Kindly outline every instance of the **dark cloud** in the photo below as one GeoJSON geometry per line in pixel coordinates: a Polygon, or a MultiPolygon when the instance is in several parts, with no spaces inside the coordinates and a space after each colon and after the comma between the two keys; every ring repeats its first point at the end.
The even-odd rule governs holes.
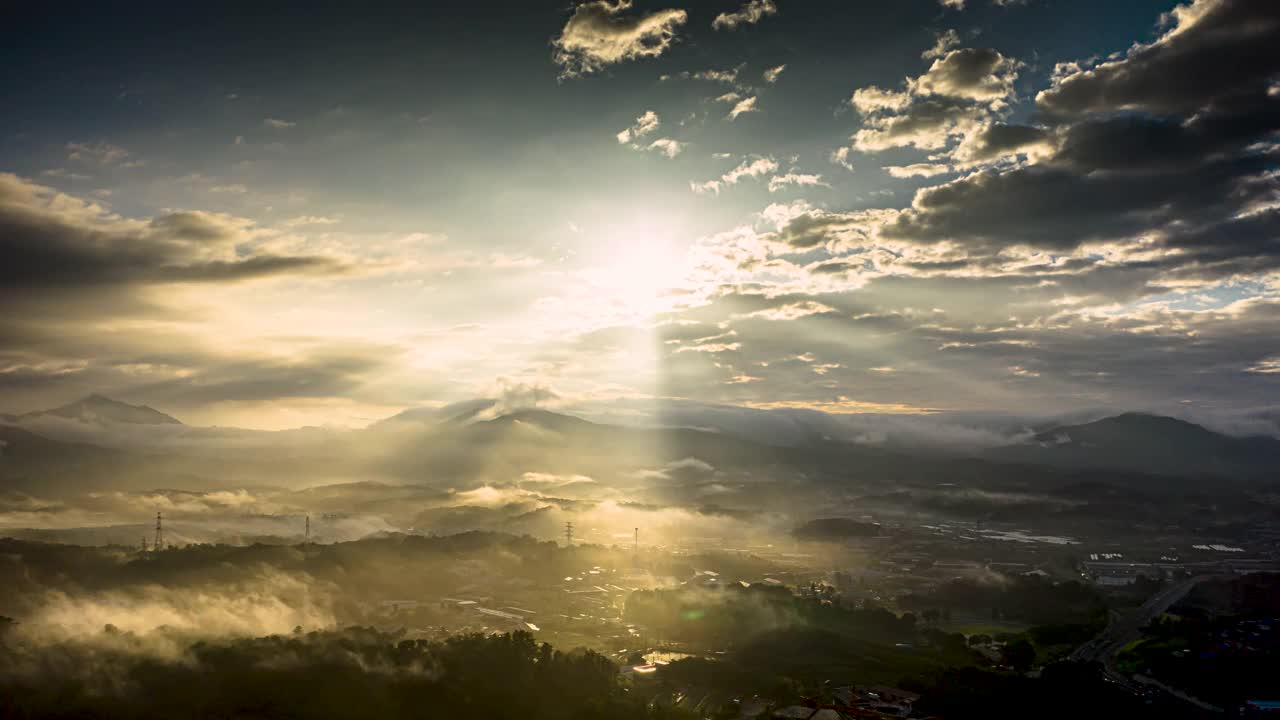
{"type": "Polygon", "coordinates": [[[178,212],[145,222],[125,220],[95,205],[57,194],[13,175],[0,174],[0,294],[31,298],[33,293],[188,282],[226,282],[286,274],[331,274],[345,271],[343,264],[331,258],[279,254],[254,248],[255,241],[249,223],[227,216],[201,212],[178,212]]]}
{"type": "Polygon", "coordinates": [[[1048,114],[1068,117],[1088,113],[1122,111],[1141,111],[1162,114],[1189,115],[1242,95],[1264,95],[1280,69],[1280,48],[1274,40],[1280,33],[1280,4],[1253,0],[1199,0],[1172,10],[1166,20],[1173,26],[1155,42],[1135,45],[1124,57],[1086,68],[1064,68],[1051,87],[1037,95],[1037,106],[1048,114]]]}
{"type": "Polygon", "coordinates": [[[372,379],[376,371],[387,366],[397,354],[391,349],[379,347],[340,346],[320,349],[296,358],[280,359],[262,357],[222,358],[215,356],[206,357],[201,364],[186,363],[187,371],[172,379],[140,383],[127,388],[128,397],[159,403],[168,403],[182,407],[198,407],[225,402],[270,402],[282,399],[348,397],[359,394],[360,387],[372,379]]]}
{"type": "Polygon", "coordinates": [[[1025,153],[1038,149],[1045,149],[1052,143],[1052,136],[1050,132],[1042,128],[1031,126],[994,123],[982,128],[966,137],[953,154],[954,159],[964,162],[988,162],[1020,153],[1025,153]]]}
{"type": "Polygon", "coordinates": [[[985,170],[952,182],[919,191],[911,208],[882,230],[887,237],[922,242],[956,241],[988,253],[1016,244],[1070,251],[1089,241],[1120,240],[1183,223],[1199,226],[1229,216],[1273,194],[1274,187],[1253,185],[1247,180],[1264,172],[1268,164],[1262,157],[1212,163],[1195,174],[1162,174],[1135,179],[1127,175],[1107,173],[1082,173],[1074,169],[1036,165],[1007,171],[985,170]]]}
{"type": "Polygon", "coordinates": [[[1193,170],[1198,166],[1219,160],[1222,156],[1255,154],[1252,144],[1274,135],[1280,127],[1280,99],[1261,95],[1232,105],[1201,113],[1189,118],[1129,114],[1088,120],[1071,126],[1063,134],[1061,148],[1053,158],[1053,162],[1089,171],[1100,170],[1132,174],[1193,170]]]}

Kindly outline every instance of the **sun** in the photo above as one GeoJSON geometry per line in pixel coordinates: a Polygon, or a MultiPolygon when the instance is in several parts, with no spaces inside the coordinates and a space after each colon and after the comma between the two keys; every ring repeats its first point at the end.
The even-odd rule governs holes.
{"type": "Polygon", "coordinates": [[[587,274],[600,296],[615,304],[620,312],[638,320],[672,309],[673,291],[681,287],[689,273],[686,239],[677,223],[657,217],[612,225],[603,229],[592,253],[592,262],[587,274]]]}

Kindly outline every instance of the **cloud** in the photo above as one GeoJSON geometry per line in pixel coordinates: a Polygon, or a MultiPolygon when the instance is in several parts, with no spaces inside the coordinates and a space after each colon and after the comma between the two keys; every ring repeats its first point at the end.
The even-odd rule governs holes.
{"type": "Polygon", "coordinates": [[[311,628],[332,626],[335,622],[332,604],[333,587],[317,587],[317,582],[303,574],[293,575],[260,568],[257,575],[219,588],[165,587],[158,585],[140,585],[129,589],[79,595],[49,589],[34,612],[19,627],[24,637],[38,641],[102,638],[99,634],[107,624],[122,632],[145,636],[160,633],[181,634],[189,637],[252,636],[287,633],[299,625],[311,628]]]}
{"type": "Polygon", "coordinates": [[[646,14],[628,14],[633,4],[631,0],[599,0],[578,4],[559,37],[553,40],[553,60],[561,69],[560,78],[572,78],[596,72],[609,65],[636,59],[658,57],[670,47],[678,30],[687,20],[687,12],[680,9],[665,9],[646,14]]]}
{"type": "MultiPolygon", "coordinates": [[[[944,408],[1146,409],[1219,418],[1274,392],[1280,285],[1280,197],[1274,163],[1280,156],[1280,93],[1248,71],[1236,75],[1207,55],[1198,61],[1222,76],[1180,87],[1177,71],[1143,79],[1163,92],[1137,103],[1136,74],[1157,66],[1155,52],[1142,45],[1112,59],[1060,65],[1032,115],[1023,123],[1012,122],[1020,65],[996,50],[961,50],[957,37],[945,33],[928,53],[929,69],[897,88],[863,87],[849,100],[864,122],[852,145],[832,154],[833,163],[848,163],[853,151],[913,147],[929,151],[885,167],[892,176],[937,177],[946,171],[965,174],[916,190],[907,206],[835,211],[800,203],[774,204],[743,224],[697,241],[696,302],[672,318],[691,330],[670,335],[663,393],[731,403],[781,403],[778,410],[808,408],[846,412],[905,412],[944,408]],[[1124,84],[1088,79],[1098,94],[1053,94],[1071,78],[1103,66],[1124,84]]],[[[1271,29],[1269,7],[1218,2],[1183,6],[1160,31],[1159,53],[1218,47],[1231,35],[1248,47],[1250,28],[1271,29]]],[[[715,193],[727,186],[720,178],[694,188],[715,193]]],[[[1274,52],[1260,40],[1250,52],[1274,52]]]]}
{"type": "Polygon", "coordinates": [[[128,390],[129,396],[146,402],[198,408],[227,403],[264,403],[287,399],[311,399],[351,397],[394,363],[400,350],[391,346],[345,344],[335,341],[295,356],[283,357],[244,352],[229,356],[208,355],[187,357],[185,370],[171,377],[141,376],[128,390]]]}
{"type": "Polygon", "coordinates": [[[921,163],[917,163],[905,166],[886,166],[885,169],[892,177],[899,178],[924,177],[926,178],[948,173],[953,171],[950,166],[943,164],[921,163]]]}
{"type": "Polygon", "coordinates": [[[67,160],[102,165],[113,165],[121,162],[130,157],[130,153],[123,148],[106,142],[74,142],[66,144],[66,150],[68,151],[67,160]]]}
{"type": "Polygon", "coordinates": [[[837,165],[851,172],[855,169],[850,157],[852,149],[848,147],[841,147],[832,151],[829,156],[829,161],[833,164],[837,165]]]}
{"type": "Polygon", "coordinates": [[[263,122],[266,127],[277,130],[291,129],[298,123],[268,116],[263,122]]]}
{"type": "Polygon", "coordinates": [[[908,107],[912,101],[910,92],[886,90],[872,85],[855,91],[850,100],[850,104],[859,112],[865,115],[883,111],[901,111],[908,107]]]}
{"type": "Polygon", "coordinates": [[[1280,69],[1280,48],[1272,41],[1280,31],[1280,9],[1273,3],[1244,0],[1199,0],[1177,7],[1161,19],[1170,28],[1154,42],[1134,45],[1123,57],[1088,67],[1077,65],[1060,66],[1052,86],[1036,95],[1037,106],[1047,114],[1064,116],[1117,111],[1136,111],[1190,115],[1207,108],[1238,102],[1239,98],[1264,96],[1280,69]]]}
{"type": "Polygon", "coordinates": [[[1007,112],[1021,64],[993,49],[956,48],[959,36],[950,31],[940,35],[934,45],[921,56],[934,59],[928,70],[920,76],[906,79],[901,90],[888,90],[874,85],[856,89],[849,102],[863,118],[863,126],[853,136],[854,147],[867,153],[908,146],[929,150],[942,149],[960,137],[972,134],[997,115],[1007,112]]]}
{"type": "Polygon", "coordinates": [[[544,384],[533,382],[513,382],[504,378],[500,380],[494,412],[500,415],[527,409],[533,409],[553,403],[559,399],[559,395],[550,387],[544,384]]]}
{"type": "Polygon", "coordinates": [[[810,187],[819,186],[829,187],[829,185],[823,181],[822,176],[817,174],[807,174],[791,172],[784,175],[778,175],[770,178],[768,188],[770,192],[778,192],[790,186],[806,186],[810,187]]]}
{"type": "Polygon", "coordinates": [[[1021,154],[1036,158],[1044,157],[1052,153],[1056,145],[1055,137],[1048,131],[1039,127],[993,123],[976,130],[965,137],[952,154],[955,160],[968,163],[987,162],[1021,154]]]}
{"type": "Polygon", "coordinates": [[[737,184],[741,180],[745,178],[756,178],[777,171],[779,164],[772,158],[758,158],[753,160],[745,160],[716,180],[707,181],[703,183],[691,183],[691,188],[698,194],[710,193],[717,194],[725,187],[737,184]]]}
{"type": "Polygon", "coordinates": [[[646,149],[663,155],[669,158],[673,158],[680,154],[686,146],[686,144],[670,138],[658,138],[648,145],[646,149]]]}
{"type": "Polygon", "coordinates": [[[324,216],[306,215],[291,217],[282,224],[288,227],[300,227],[314,225],[335,225],[342,221],[338,218],[324,216]]]}
{"type": "Polygon", "coordinates": [[[765,70],[762,74],[762,79],[769,84],[775,84],[788,65],[782,64],[765,70]]]}
{"type": "Polygon", "coordinates": [[[929,150],[937,150],[945,147],[954,139],[975,131],[990,117],[986,107],[966,101],[949,98],[930,98],[915,102],[901,112],[874,115],[865,119],[862,127],[853,136],[853,147],[862,152],[877,152],[899,147],[909,146],[929,150]]]}
{"type": "Polygon", "coordinates": [[[660,127],[660,117],[653,111],[646,111],[629,127],[616,134],[616,138],[619,143],[626,145],[636,150],[644,150],[657,153],[669,158],[673,158],[679,155],[684,149],[686,144],[671,138],[658,138],[646,144],[640,140],[654,132],[660,127]]]}
{"type": "Polygon", "coordinates": [[[1012,93],[1020,64],[993,49],[963,48],[952,50],[935,60],[927,72],[908,83],[912,93],[918,95],[937,95],[981,101],[991,101],[1005,98],[1012,93]]]}
{"type": "Polygon", "coordinates": [[[759,23],[764,17],[778,13],[777,8],[773,0],[748,0],[738,11],[731,13],[721,13],[712,22],[713,29],[720,30],[733,30],[743,25],[759,23]]]}
{"type": "Polygon", "coordinates": [[[730,111],[727,117],[731,121],[743,114],[758,111],[756,106],[757,102],[757,98],[753,96],[738,101],[730,111]]]}
{"type": "Polygon", "coordinates": [[[629,144],[655,131],[660,125],[660,118],[653,110],[645,112],[628,128],[617,133],[616,138],[620,144],[629,144]]]}
{"type": "Polygon", "coordinates": [[[674,74],[662,74],[659,79],[664,82],[677,79],[686,80],[692,79],[719,83],[729,85],[738,85],[739,77],[745,65],[741,65],[726,70],[710,69],[694,72],[684,71],[674,74]]]}
{"type": "Polygon", "coordinates": [[[0,174],[0,286],[0,295],[21,294],[23,300],[34,300],[33,294],[67,292],[96,288],[178,283],[226,282],[286,274],[329,274],[345,272],[344,264],[329,257],[285,254],[251,250],[260,231],[249,221],[227,215],[197,211],[175,212],[146,220],[128,220],[112,214],[102,206],[54,191],[10,174],[0,174]]]}
{"type": "Polygon", "coordinates": [[[950,29],[938,34],[934,45],[924,51],[920,56],[924,59],[939,59],[945,57],[948,53],[956,48],[960,45],[960,38],[958,33],[953,29],[950,29]]]}

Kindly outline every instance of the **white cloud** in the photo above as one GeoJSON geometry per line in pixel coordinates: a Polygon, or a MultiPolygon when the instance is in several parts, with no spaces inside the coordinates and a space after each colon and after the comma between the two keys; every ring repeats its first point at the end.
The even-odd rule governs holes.
{"type": "Polygon", "coordinates": [[[922,177],[933,177],[933,176],[952,172],[952,168],[944,164],[919,163],[903,166],[886,166],[885,169],[892,177],[899,178],[922,177]]]}
{"type": "Polygon", "coordinates": [[[873,86],[857,89],[849,102],[864,117],[862,127],[853,135],[854,147],[864,152],[877,152],[893,148],[910,146],[930,150],[942,149],[960,137],[974,133],[994,119],[1007,114],[1021,63],[993,49],[953,48],[959,39],[953,32],[941,34],[933,47],[922,54],[926,58],[935,58],[929,69],[921,76],[906,79],[903,90],[888,90],[873,86]]]}
{"type": "Polygon", "coordinates": [[[553,61],[561,67],[561,78],[571,78],[596,72],[607,66],[629,60],[658,57],[670,47],[678,30],[687,20],[687,12],[680,9],[666,9],[639,15],[627,15],[633,4],[632,0],[598,0],[578,5],[557,39],[553,40],[553,61]]]}
{"type": "Polygon", "coordinates": [[[288,121],[276,118],[269,117],[264,120],[264,125],[270,128],[279,130],[292,128],[296,126],[296,122],[288,121]]]}
{"type": "Polygon", "coordinates": [[[659,153],[669,158],[673,158],[680,154],[684,149],[686,144],[670,138],[660,138],[653,141],[647,148],[648,150],[659,153]]]}
{"type": "Polygon", "coordinates": [[[1000,100],[1011,96],[1021,63],[990,48],[963,48],[951,50],[935,60],[927,72],[909,83],[912,93],[918,95],[939,95],[981,101],[1000,100]]]}
{"type": "Polygon", "coordinates": [[[315,216],[305,215],[291,218],[282,223],[287,227],[294,227],[310,225],[330,225],[339,223],[340,219],[323,216],[315,216]]]}
{"type": "Polygon", "coordinates": [[[758,111],[756,106],[757,102],[757,98],[753,96],[739,101],[731,110],[728,115],[728,119],[732,121],[743,114],[758,111]]]}
{"type": "Polygon", "coordinates": [[[637,140],[651,133],[659,127],[661,121],[655,111],[649,110],[640,115],[630,127],[616,134],[617,141],[621,144],[627,144],[637,140]]]}
{"type": "Polygon", "coordinates": [[[838,165],[851,172],[855,169],[850,157],[852,150],[850,147],[841,147],[832,151],[829,157],[829,161],[833,164],[838,165]]]}
{"type": "Polygon", "coordinates": [[[755,24],[759,22],[766,16],[777,14],[777,8],[773,0],[750,0],[737,11],[732,13],[721,13],[712,21],[712,27],[718,30],[722,29],[733,30],[744,24],[755,24]]]}
{"type": "Polygon", "coordinates": [[[904,109],[911,104],[912,99],[909,93],[882,89],[876,86],[869,86],[855,91],[850,100],[850,104],[861,114],[869,114],[881,111],[896,111],[904,109]]]}
{"type": "Polygon", "coordinates": [[[964,8],[966,0],[939,0],[940,5],[946,8],[957,10],[961,10],[964,8]]]}
{"type": "Polygon", "coordinates": [[[765,82],[771,84],[775,83],[783,72],[784,72],[787,66],[785,63],[772,68],[767,69],[763,72],[762,77],[765,82]]]}
{"type": "Polygon", "coordinates": [[[777,192],[782,190],[789,186],[820,186],[829,187],[829,185],[823,181],[822,176],[818,174],[805,174],[792,172],[784,175],[778,175],[771,178],[768,185],[769,192],[777,192]]]}
{"type": "Polygon", "coordinates": [[[699,183],[691,183],[691,189],[695,192],[701,194],[709,193],[718,194],[724,187],[736,184],[744,178],[757,178],[777,171],[779,164],[772,158],[756,158],[758,159],[743,162],[717,179],[699,183]]]}
{"type": "Polygon", "coordinates": [[[104,142],[89,143],[83,142],[73,142],[66,145],[68,152],[68,160],[82,162],[90,162],[102,165],[111,165],[122,161],[131,155],[123,148],[104,142]]]}

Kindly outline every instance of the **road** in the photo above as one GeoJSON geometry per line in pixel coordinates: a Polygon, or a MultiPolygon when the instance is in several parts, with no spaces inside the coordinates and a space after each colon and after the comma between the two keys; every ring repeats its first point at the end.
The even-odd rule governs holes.
{"type": "MultiPolygon", "coordinates": [[[[1086,662],[1098,662],[1102,665],[1104,674],[1108,679],[1136,693],[1143,693],[1152,683],[1140,683],[1118,671],[1114,664],[1117,653],[1141,634],[1141,629],[1165,612],[1185,596],[1193,587],[1202,582],[1221,577],[1220,575],[1206,574],[1191,577],[1158,592],[1150,598],[1137,610],[1126,614],[1113,613],[1111,621],[1100,634],[1074,651],[1070,656],[1071,660],[1086,662]]],[[[1222,712],[1221,709],[1177,692],[1170,693],[1205,710],[1222,712]]]]}

